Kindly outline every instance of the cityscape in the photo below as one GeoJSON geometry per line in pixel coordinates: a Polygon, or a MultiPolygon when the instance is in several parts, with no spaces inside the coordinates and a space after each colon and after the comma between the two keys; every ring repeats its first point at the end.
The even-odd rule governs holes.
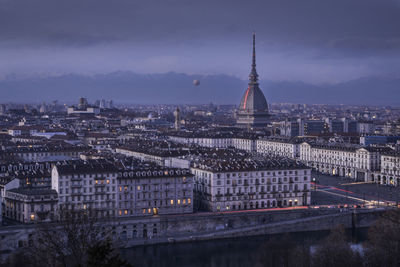
{"type": "Polygon", "coordinates": [[[321,3],[309,0],[301,4],[294,1],[241,3],[230,1],[196,3],[194,8],[184,1],[144,3],[73,1],[55,6],[49,1],[38,1],[37,8],[27,1],[6,1],[0,1],[0,17],[13,18],[0,28],[5,34],[0,40],[0,56],[11,62],[0,65],[0,266],[233,266],[388,266],[400,266],[400,112],[398,72],[399,31],[393,28],[400,16],[400,4],[396,1],[381,2],[353,0],[321,3]],[[254,20],[244,18],[242,27],[236,27],[234,16],[239,11],[255,17],[265,11],[271,17],[254,20]],[[318,56],[301,50],[313,41],[321,50],[318,56]],[[123,41],[139,50],[121,57],[118,53],[128,53],[123,41]],[[300,15],[279,25],[282,14],[300,15]],[[343,20],[337,21],[327,15],[330,6],[333,15],[341,15],[343,20]],[[323,52],[318,37],[331,44],[323,52]],[[353,34],[350,44],[339,33],[353,34]],[[194,22],[202,11],[209,18],[194,22]],[[359,21],[374,26],[367,29],[358,26],[359,21]],[[155,56],[141,62],[149,51],[155,56]],[[311,21],[322,26],[309,29],[311,21]],[[303,5],[316,8],[316,15],[303,5]],[[63,19],[72,14],[78,19],[63,19]],[[28,27],[30,19],[39,19],[28,27]],[[298,12],[289,11],[291,6],[297,8],[298,12]],[[25,25],[30,33],[21,30],[25,25]]]}

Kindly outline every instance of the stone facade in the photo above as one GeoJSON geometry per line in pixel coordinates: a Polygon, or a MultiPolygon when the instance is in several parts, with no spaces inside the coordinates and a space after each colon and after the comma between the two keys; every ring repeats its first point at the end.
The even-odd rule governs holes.
{"type": "Polygon", "coordinates": [[[60,208],[67,209],[86,209],[90,210],[98,217],[110,217],[115,216],[116,208],[117,184],[118,170],[114,165],[105,163],[103,164],[86,164],[82,162],[77,162],[76,164],[68,165],[54,166],[52,170],[52,189],[56,190],[59,195],[59,202],[60,208]]]}
{"type": "Polygon", "coordinates": [[[117,202],[118,216],[122,217],[127,216],[155,215],[162,214],[172,214],[193,213],[193,177],[188,170],[168,169],[160,169],[125,172],[119,174],[118,181],[118,197],[117,202]]]}
{"type": "Polygon", "coordinates": [[[7,190],[4,199],[4,217],[16,221],[24,223],[32,223],[37,222],[50,221],[54,219],[57,213],[58,196],[56,190],[46,189],[29,189],[17,188],[15,189],[7,190]]]}
{"type": "Polygon", "coordinates": [[[200,167],[192,167],[191,170],[195,177],[195,199],[199,202],[195,204],[200,208],[212,211],[255,209],[277,207],[295,206],[310,205],[310,192],[311,170],[307,168],[289,169],[269,170],[260,168],[259,170],[245,171],[247,170],[223,172],[206,170],[200,167]]]}

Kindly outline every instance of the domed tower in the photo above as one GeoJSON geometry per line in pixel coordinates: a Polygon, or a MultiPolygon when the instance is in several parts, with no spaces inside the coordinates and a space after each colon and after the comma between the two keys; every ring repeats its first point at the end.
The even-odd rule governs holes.
{"type": "Polygon", "coordinates": [[[256,69],[255,41],[255,33],[253,33],[253,43],[252,66],[251,71],[249,76],[249,80],[248,87],[243,96],[239,105],[236,116],[237,120],[237,124],[245,126],[258,127],[266,126],[267,122],[268,124],[269,114],[268,105],[265,97],[263,93],[259,87],[258,80],[258,75],[256,69]]]}

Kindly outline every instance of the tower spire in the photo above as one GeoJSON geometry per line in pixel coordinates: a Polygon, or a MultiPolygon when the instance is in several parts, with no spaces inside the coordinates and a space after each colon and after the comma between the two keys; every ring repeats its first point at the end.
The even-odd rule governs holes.
{"type": "Polygon", "coordinates": [[[254,84],[257,83],[258,79],[258,75],[256,69],[256,59],[255,42],[255,32],[253,32],[253,46],[252,59],[251,72],[249,76],[250,84],[254,84]]]}

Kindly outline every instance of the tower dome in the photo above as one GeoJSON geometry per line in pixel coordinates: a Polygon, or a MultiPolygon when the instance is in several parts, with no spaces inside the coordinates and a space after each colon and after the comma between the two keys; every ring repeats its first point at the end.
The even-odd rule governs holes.
{"type": "Polygon", "coordinates": [[[269,115],[268,105],[265,97],[263,93],[259,87],[258,80],[258,75],[256,69],[255,39],[255,33],[253,33],[253,45],[252,64],[251,71],[249,76],[249,80],[248,87],[244,93],[237,111],[237,122],[238,124],[254,126],[266,126],[268,121],[269,115]]]}

